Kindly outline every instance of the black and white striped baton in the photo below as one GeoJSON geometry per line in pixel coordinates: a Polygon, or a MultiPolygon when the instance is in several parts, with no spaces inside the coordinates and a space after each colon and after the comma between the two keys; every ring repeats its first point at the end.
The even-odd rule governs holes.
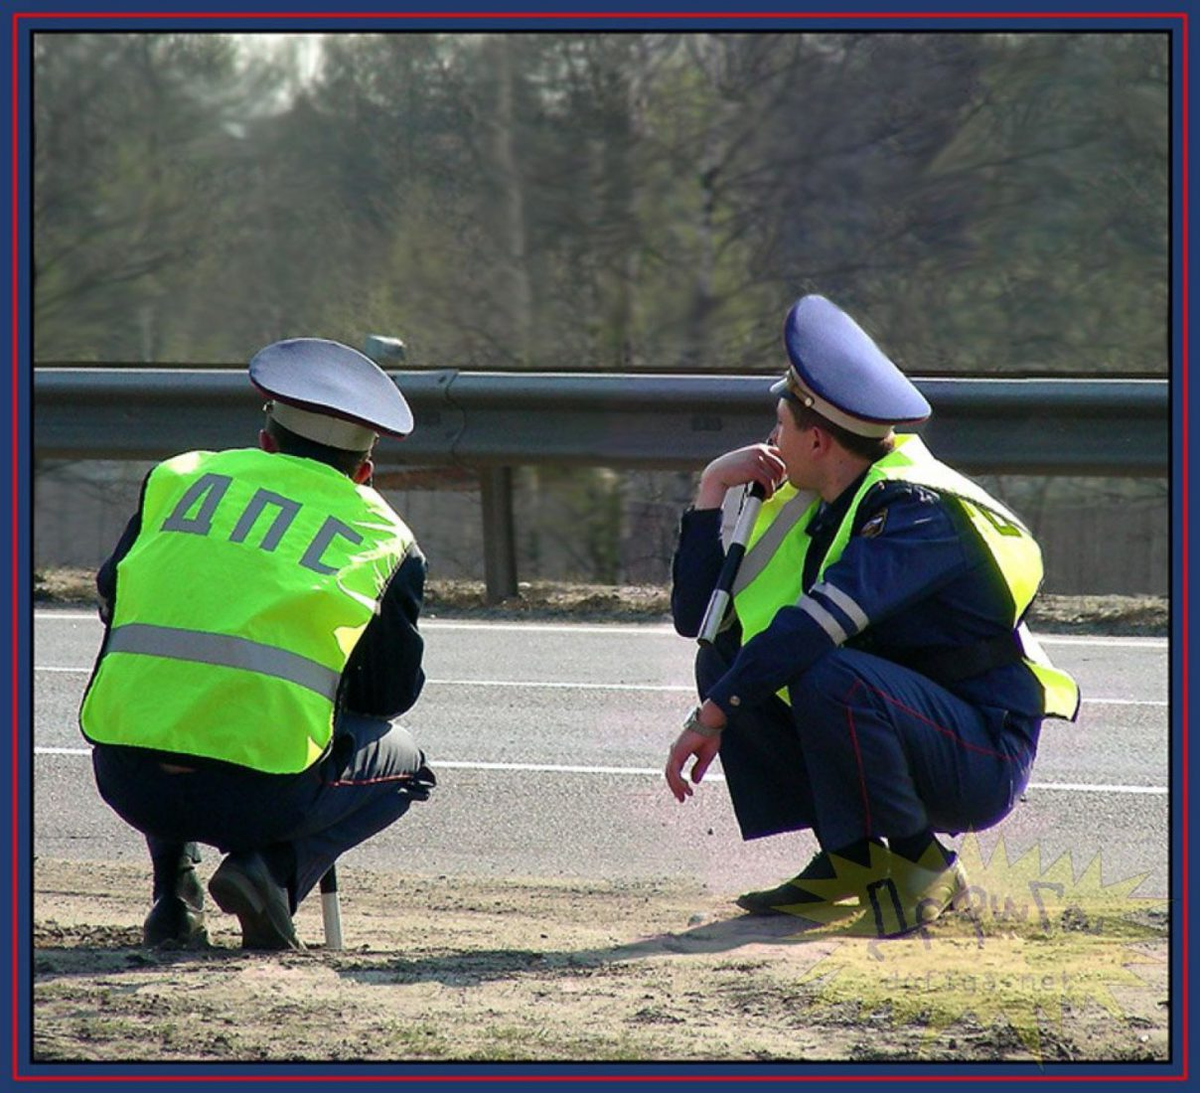
{"type": "Polygon", "coordinates": [[[733,585],[746,550],[746,544],[762,504],[765,494],[764,488],[759,482],[752,483],[745,495],[732,535],[716,585],[711,595],[697,639],[701,645],[709,645],[714,641],[731,601],[733,585]]]}

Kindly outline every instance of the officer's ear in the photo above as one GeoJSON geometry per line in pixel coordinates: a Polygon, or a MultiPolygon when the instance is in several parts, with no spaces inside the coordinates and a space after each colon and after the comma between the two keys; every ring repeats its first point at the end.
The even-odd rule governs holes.
{"type": "Polygon", "coordinates": [[[351,477],[356,484],[369,484],[373,475],[374,467],[372,460],[366,459],[360,464],[351,477]]]}
{"type": "Polygon", "coordinates": [[[831,450],[835,443],[833,436],[818,424],[814,424],[810,429],[812,452],[816,455],[825,455],[831,450]]]}
{"type": "Polygon", "coordinates": [[[273,454],[279,452],[279,446],[275,437],[270,434],[266,429],[259,430],[258,440],[260,448],[265,452],[273,454]]]}

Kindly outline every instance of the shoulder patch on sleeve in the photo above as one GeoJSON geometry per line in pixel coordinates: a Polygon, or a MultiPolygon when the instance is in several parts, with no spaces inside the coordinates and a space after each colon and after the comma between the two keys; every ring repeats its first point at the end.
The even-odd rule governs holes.
{"type": "Polygon", "coordinates": [[[882,532],[885,525],[888,509],[884,508],[878,512],[871,516],[862,526],[859,532],[860,537],[871,538],[878,536],[882,532]]]}

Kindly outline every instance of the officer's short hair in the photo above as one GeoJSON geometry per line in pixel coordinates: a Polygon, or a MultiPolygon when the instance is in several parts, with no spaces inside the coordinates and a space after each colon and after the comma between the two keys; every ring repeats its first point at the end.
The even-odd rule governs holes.
{"type": "Polygon", "coordinates": [[[834,423],[813,409],[791,399],[783,399],[799,430],[803,430],[813,426],[819,427],[829,434],[836,442],[848,451],[873,463],[891,453],[895,446],[894,435],[889,433],[886,437],[874,437],[862,436],[834,423]]]}
{"type": "Polygon", "coordinates": [[[331,447],[300,436],[278,422],[268,412],[264,429],[276,442],[282,453],[315,460],[331,466],[351,478],[362,463],[371,457],[371,450],[353,451],[331,447]]]}

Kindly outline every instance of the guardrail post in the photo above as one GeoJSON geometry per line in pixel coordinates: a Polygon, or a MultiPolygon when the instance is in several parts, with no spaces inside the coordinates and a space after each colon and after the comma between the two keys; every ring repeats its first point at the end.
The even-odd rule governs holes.
{"type": "Polygon", "coordinates": [[[517,573],[513,508],[513,472],[510,466],[486,467],[480,473],[481,495],[483,522],[485,583],[487,602],[493,604],[517,595],[517,573]]]}

